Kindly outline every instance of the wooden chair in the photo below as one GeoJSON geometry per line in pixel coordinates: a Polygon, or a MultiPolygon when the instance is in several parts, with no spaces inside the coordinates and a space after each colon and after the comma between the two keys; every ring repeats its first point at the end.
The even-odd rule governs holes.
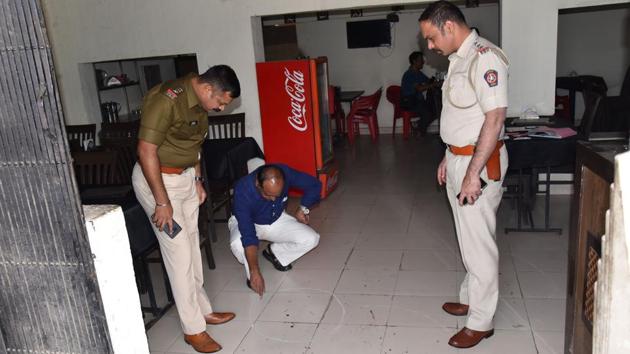
{"type": "Polygon", "coordinates": [[[70,147],[72,151],[79,151],[83,150],[83,145],[82,145],[84,141],[90,139],[94,140],[96,136],[96,124],[86,124],[84,125],[66,125],[66,131],[67,137],[70,147]]]}
{"type": "MultiPolygon", "coordinates": [[[[214,222],[226,223],[231,216],[232,200],[232,185],[224,181],[218,181],[206,179],[205,185],[208,197],[207,198],[205,208],[208,224],[208,230],[211,235],[213,241],[216,243],[217,239],[214,222]],[[215,219],[215,213],[224,207],[225,212],[225,218],[215,219]]],[[[236,113],[238,114],[220,115],[210,115],[208,118],[209,129],[208,134],[208,139],[221,139],[240,138],[245,137],[245,113],[236,113]]],[[[202,158],[202,169],[205,177],[207,177],[205,164],[202,158]]]]}
{"type": "Polygon", "coordinates": [[[72,152],[74,170],[77,181],[80,186],[104,186],[117,184],[117,153],[112,151],[100,151],[96,152],[72,152]]]}
{"type": "Polygon", "coordinates": [[[221,115],[210,115],[208,118],[209,128],[208,135],[208,139],[223,139],[245,137],[245,113],[235,113],[237,114],[221,115]]]}
{"type": "Polygon", "coordinates": [[[101,126],[100,137],[101,139],[118,138],[137,138],[138,133],[140,125],[140,120],[130,122],[119,122],[115,123],[103,122],[101,126]]]}

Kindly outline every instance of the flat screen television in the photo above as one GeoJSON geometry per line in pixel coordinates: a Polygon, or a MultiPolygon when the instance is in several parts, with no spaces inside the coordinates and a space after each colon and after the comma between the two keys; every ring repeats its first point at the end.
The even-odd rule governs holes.
{"type": "Polygon", "coordinates": [[[391,44],[391,31],[390,22],[385,19],[380,20],[351,21],[346,23],[348,48],[364,48],[390,46],[391,44]]]}

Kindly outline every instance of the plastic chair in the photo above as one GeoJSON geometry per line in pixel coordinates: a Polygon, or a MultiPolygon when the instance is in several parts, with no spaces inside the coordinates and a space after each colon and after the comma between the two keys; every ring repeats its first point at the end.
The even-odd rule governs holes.
{"type": "Polygon", "coordinates": [[[372,141],[376,142],[379,132],[377,112],[378,107],[382,93],[382,89],[379,88],[374,94],[367,96],[360,96],[352,102],[351,108],[347,118],[347,124],[349,143],[354,144],[355,135],[359,133],[359,125],[360,123],[368,125],[372,141]]]}
{"type": "Polygon", "coordinates": [[[386,97],[389,102],[394,106],[393,123],[392,130],[392,136],[395,136],[396,123],[397,119],[403,118],[403,137],[406,141],[409,137],[411,132],[411,119],[415,118],[420,116],[415,112],[403,110],[400,106],[401,98],[401,87],[397,85],[392,85],[387,88],[386,93],[386,97]]]}
{"type": "Polygon", "coordinates": [[[345,133],[345,114],[341,106],[341,103],[339,99],[337,87],[333,86],[329,86],[328,91],[328,98],[330,119],[335,121],[336,130],[336,134],[341,134],[345,133]]]}

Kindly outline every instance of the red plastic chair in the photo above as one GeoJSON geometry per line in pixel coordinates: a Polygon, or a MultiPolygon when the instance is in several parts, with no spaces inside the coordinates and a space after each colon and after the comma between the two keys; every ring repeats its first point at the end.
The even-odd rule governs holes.
{"type": "Polygon", "coordinates": [[[337,94],[337,89],[333,86],[329,86],[328,91],[329,112],[331,120],[335,120],[336,134],[341,134],[345,133],[345,114],[341,106],[341,103],[337,94]]]}
{"type": "Polygon", "coordinates": [[[392,130],[392,135],[395,136],[396,122],[397,119],[402,118],[403,120],[403,137],[406,141],[409,137],[411,132],[411,119],[420,116],[415,112],[403,110],[400,106],[401,98],[401,87],[397,85],[392,85],[387,88],[386,93],[386,97],[389,102],[394,106],[393,123],[392,130]]]}
{"type": "Polygon", "coordinates": [[[353,144],[355,139],[355,135],[359,133],[359,125],[360,123],[368,125],[372,141],[376,142],[379,132],[377,112],[378,107],[382,93],[382,89],[379,88],[374,94],[367,96],[361,96],[357,98],[352,102],[350,111],[347,118],[347,125],[349,142],[353,144]]]}

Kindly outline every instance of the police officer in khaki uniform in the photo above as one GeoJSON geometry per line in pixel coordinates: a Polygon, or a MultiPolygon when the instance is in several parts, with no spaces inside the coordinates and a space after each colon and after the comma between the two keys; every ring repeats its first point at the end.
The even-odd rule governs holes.
{"type": "Polygon", "coordinates": [[[185,341],[197,351],[207,353],[219,351],[222,347],[206,333],[206,324],[221,324],[234,318],[235,314],[214,312],[203,286],[202,263],[199,242],[198,219],[199,206],[206,198],[200,167],[200,149],[208,131],[208,110],[221,111],[240,95],[240,84],[233,70],[224,64],[209,68],[203,75],[191,74],[183,78],[161,84],[151,89],[144,98],[137,151],[138,161],[133,170],[132,182],[137,198],[151,221],[159,242],[162,255],[169,278],[184,334],[185,341]],[[175,231],[178,224],[182,230],[172,237],[171,229],[175,231]]]}
{"type": "Polygon", "coordinates": [[[461,11],[454,5],[444,0],[429,4],[419,19],[422,35],[427,41],[429,48],[447,56],[450,62],[446,80],[443,86],[443,106],[440,131],[441,138],[449,146],[438,168],[437,179],[440,185],[446,183],[447,194],[452,208],[462,259],[467,271],[466,277],[461,285],[459,303],[444,303],[443,310],[457,316],[468,316],[465,327],[450,339],[449,344],[459,348],[468,348],[493,335],[493,320],[498,300],[498,250],[495,238],[496,212],[502,196],[501,186],[508,162],[506,150],[502,142],[507,104],[508,61],[501,50],[469,28],[461,11]]]}

